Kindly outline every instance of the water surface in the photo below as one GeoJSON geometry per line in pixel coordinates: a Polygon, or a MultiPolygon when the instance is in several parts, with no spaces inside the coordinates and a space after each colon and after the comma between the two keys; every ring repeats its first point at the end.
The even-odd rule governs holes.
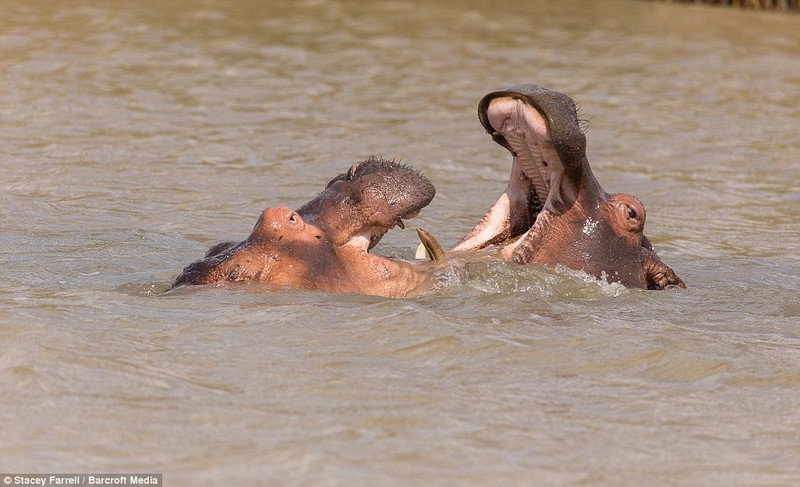
{"type": "MultiPolygon", "coordinates": [[[[0,25],[0,472],[159,472],[167,485],[791,485],[800,483],[800,131],[800,16],[628,1],[534,1],[498,6],[482,1],[65,2],[5,1],[0,25]],[[589,161],[607,191],[636,193],[648,209],[647,232],[661,256],[690,286],[683,292],[647,292],[608,286],[576,273],[475,262],[466,281],[421,298],[404,300],[307,292],[262,293],[252,286],[206,287],[161,294],[182,268],[219,240],[244,238],[265,206],[299,206],[351,163],[374,154],[400,158],[424,172],[437,186],[437,197],[415,222],[451,246],[474,224],[505,186],[510,160],[477,123],[476,104],[484,93],[529,80],[572,95],[588,123],[589,161]]],[[[379,252],[410,259],[417,244],[413,230],[386,235],[379,252]]]]}

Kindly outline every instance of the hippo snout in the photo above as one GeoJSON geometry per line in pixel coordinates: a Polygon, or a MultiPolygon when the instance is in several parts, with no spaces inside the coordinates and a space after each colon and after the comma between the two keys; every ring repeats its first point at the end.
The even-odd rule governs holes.
{"type": "Polygon", "coordinates": [[[296,211],[307,222],[312,222],[325,229],[335,245],[342,245],[364,236],[369,242],[368,248],[373,248],[387,231],[396,226],[403,226],[401,219],[412,218],[431,202],[435,194],[435,187],[425,176],[407,165],[377,157],[372,157],[352,165],[347,172],[340,174],[328,182],[324,190],[296,211]]]}
{"type": "Polygon", "coordinates": [[[435,186],[423,175],[409,166],[392,161],[381,159],[369,159],[353,166],[348,173],[356,188],[366,200],[370,200],[373,204],[373,209],[385,212],[389,220],[395,222],[401,218],[410,218],[417,215],[421,209],[429,205],[435,195],[435,186]]]}

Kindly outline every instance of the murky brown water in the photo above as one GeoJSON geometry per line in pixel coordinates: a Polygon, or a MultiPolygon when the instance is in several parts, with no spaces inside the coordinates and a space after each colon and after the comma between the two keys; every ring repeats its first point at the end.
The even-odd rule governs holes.
{"type": "MultiPolygon", "coordinates": [[[[38,2],[5,0],[0,25],[0,472],[163,472],[165,485],[797,485],[800,479],[800,16],[626,1],[410,2],[38,2]],[[159,295],[181,268],[218,240],[245,237],[265,205],[299,206],[350,163],[375,153],[401,158],[425,172],[439,189],[436,199],[416,222],[452,246],[504,188],[510,159],[479,127],[476,102],[488,91],[530,80],[572,95],[590,120],[588,156],[606,190],[636,193],[648,207],[648,233],[663,257],[691,287],[684,292],[632,292],[566,273],[493,264],[476,264],[468,281],[423,298],[400,300],[306,292],[256,293],[246,287],[200,288],[159,295]]],[[[411,256],[417,242],[409,230],[389,234],[380,246],[387,255],[411,256]]]]}

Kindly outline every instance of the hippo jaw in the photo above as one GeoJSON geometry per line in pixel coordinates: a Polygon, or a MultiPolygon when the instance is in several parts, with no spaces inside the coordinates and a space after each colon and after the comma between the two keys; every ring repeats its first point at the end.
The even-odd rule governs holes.
{"type": "Polygon", "coordinates": [[[585,156],[586,140],[580,129],[574,102],[565,95],[533,85],[523,85],[515,89],[490,93],[479,102],[479,119],[494,141],[506,148],[512,155],[512,166],[507,188],[477,226],[452,250],[456,251],[475,250],[512,240],[529,231],[543,211],[553,215],[561,215],[574,205],[581,193],[581,186],[590,188],[597,194],[602,192],[592,173],[585,156]]]}
{"type": "Polygon", "coordinates": [[[570,207],[579,194],[576,182],[593,183],[599,188],[586,159],[586,138],[580,126],[574,101],[566,95],[531,84],[523,84],[508,90],[487,94],[479,104],[479,118],[483,126],[496,142],[509,150],[523,170],[524,175],[532,181],[537,197],[544,209],[555,214],[560,214],[570,207]]]}
{"type": "Polygon", "coordinates": [[[407,165],[375,157],[371,157],[350,167],[348,171],[333,178],[319,195],[296,210],[304,219],[317,225],[326,232],[337,246],[348,245],[370,251],[388,231],[396,226],[404,228],[403,219],[413,218],[432,201],[436,190],[427,178],[407,165]]]}

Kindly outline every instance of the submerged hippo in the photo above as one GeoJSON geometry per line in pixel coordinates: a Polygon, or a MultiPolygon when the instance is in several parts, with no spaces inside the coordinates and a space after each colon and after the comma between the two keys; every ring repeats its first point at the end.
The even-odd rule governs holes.
{"type": "Polygon", "coordinates": [[[672,270],[660,260],[643,231],[646,217],[642,203],[631,194],[607,194],[595,179],[586,156],[586,139],[579,125],[575,103],[567,96],[530,83],[487,94],[480,102],[478,109],[480,121],[495,141],[510,151],[513,157],[510,178],[505,191],[480,221],[452,251],[471,251],[498,244],[501,259],[522,264],[536,263],[551,266],[561,265],[631,287],[654,289],[686,286],[672,270]]]}
{"type": "Polygon", "coordinates": [[[285,207],[270,207],[263,211],[249,237],[241,242],[226,242],[213,246],[202,260],[189,264],[175,281],[173,286],[188,284],[209,284],[221,281],[252,281],[268,283],[284,288],[367,294],[391,297],[414,295],[429,288],[431,267],[372,255],[368,253],[394,225],[403,227],[402,219],[412,218],[434,198],[435,188],[424,176],[407,166],[375,157],[355,164],[346,172],[332,179],[321,193],[295,211],[285,207]]]}

